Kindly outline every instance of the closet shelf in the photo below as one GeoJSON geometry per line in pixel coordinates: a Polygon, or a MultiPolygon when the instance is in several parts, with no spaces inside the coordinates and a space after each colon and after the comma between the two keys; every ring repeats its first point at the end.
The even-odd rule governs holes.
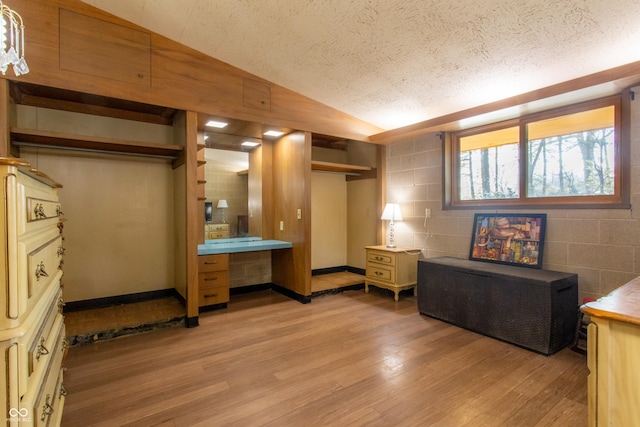
{"type": "Polygon", "coordinates": [[[71,149],[99,151],[135,155],[165,157],[174,159],[178,158],[183,151],[183,147],[178,145],[161,144],[137,141],[131,141],[93,136],[87,136],[57,132],[18,128],[12,127],[10,131],[11,135],[12,144],[20,146],[36,146],[66,149],[71,149]]]}
{"type": "Polygon", "coordinates": [[[344,164],[335,163],[319,161],[313,161],[313,159],[311,163],[312,167],[312,170],[321,171],[335,172],[346,173],[358,173],[370,171],[373,169],[367,166],[363,166],[344,164]]]}

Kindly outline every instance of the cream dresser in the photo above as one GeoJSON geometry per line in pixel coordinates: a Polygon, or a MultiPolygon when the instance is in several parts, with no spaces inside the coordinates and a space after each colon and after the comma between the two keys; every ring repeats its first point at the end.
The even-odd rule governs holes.
{"type": "Polygon", "coordinates": [[[581,310],[589,317],[591,322],[588,326],[587,349],[587,364],[589,369],[588,386],[589,426],[640,426],[640,276],[595,302],[590,302],[582,306],[581,310]]]}
{"type": "Polygon", "coordinates": [[[4,195],[0,217],[0,241],[5,242],[0,248],[0,257],[5,268],[0,269],[0,280],[4,289],[0,296],[2,311],[0,315],[0,342],[3,348],[2,356],[5,368],[0,375],[3,383],[0,399],[8,425],[33,426],[56,426],[60,424],[65,397],[62,366],[66,348],[61,282],[64,247],[62,211],[56,191],[60,186],[45,175],[33,170],[27,162],[12,158],[0,158],[0,168],[4,195]]]}
{"type": "Polygon", "coordinates": [[[388,247],[384,245],[366,247],[366,267],[365,292],[369,292],[369,286],[373,286],[388,289],[394,292],[394,299],[398,302],[398,295],[401,290],[409,289],[413,288],[415,296],[417,280],[417,261],[420,253],[420,249],[405,247],[388,247]]]}
{"type": "Polygon", "coordinates": [[[210,240],[226,238],[230,238],[229,224],[205,224],[205,239],[210,240]]]}

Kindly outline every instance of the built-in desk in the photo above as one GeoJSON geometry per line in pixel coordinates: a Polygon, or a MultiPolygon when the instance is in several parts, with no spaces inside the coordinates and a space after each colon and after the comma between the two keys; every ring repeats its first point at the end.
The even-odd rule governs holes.
{"type": "Polygon", "coordinates": [[[228,304],[230,289],[229,256],[233,253],[239,253],[267,251],[292,248],[292,243],[275,240],[265,240],[255,237],[207,240],[202,244],[198,245],[198,299],[200,308],[204,307],[208,309],[223,308],[228,304]]]}
{"type": "Polygon", "coordinates": [[[231,253],[258,251],[292,248],[292,243],[278,240],[263,240],[257,237],[248,237],[244,238],[221,239],[211,240],[206,240],[204,244],[198,244],[198,255],[205,255],[231,253]]]}

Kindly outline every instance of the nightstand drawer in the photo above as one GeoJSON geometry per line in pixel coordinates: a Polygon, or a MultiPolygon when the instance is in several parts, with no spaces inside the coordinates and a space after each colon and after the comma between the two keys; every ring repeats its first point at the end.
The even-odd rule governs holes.
{"type": "Polygon", "coordinates": [[[375,280],[382,280],[390,282],[395,282],[395,271],[394,267],[388,268],[384,266],[373,263],[368,263],[366,269],[366,277],[375,280]]]}
{"type": "Polygon", "coordinates": [[[396,258],[395,254],[378,251],[369,250],[367,253],[367,261],[372,262],[389,265],[396,265],[396,258]]]}
{"type": "Polygon", "coordinates": [[[218,271],[223,271],[228,270],[228,261],[229,257],[228,254],[216,254],[214,255],[202,255],[198,256],[198,273],[204,273],[218,271]]]}

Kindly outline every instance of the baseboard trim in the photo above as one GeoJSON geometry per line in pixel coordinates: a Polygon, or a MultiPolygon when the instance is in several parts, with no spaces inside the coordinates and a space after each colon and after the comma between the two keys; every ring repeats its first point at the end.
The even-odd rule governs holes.
{"type": "Polygon", "coordinates": [[[71,312],[90,309],[101,308],[124,304],[133,303],[150,300],[176,296],[181,297],[175,288],[165,289],[131,294],[77,301],[71,302],[67,302],[64,307],[63,312],[71,312]]]}
{"type": "Polygon", "coordinates": [[[307,304],[311,302],[311,298],[297,293],[291,290],[275,284],[272,284],[271,288],[275,291],[281,294],[297,301],[303,304],[307,304]]]}
{"type": "Polygon", "coordinates": [[[259,284],[230,288],[230,296],[237,295],[246,294],[256,292],[272,289],[272,283],[265,283],[263,284],[259,284]]]}
{"type": "Polygon", "coordinates": [[[340,266],[318,269],[312,270],[312,276],[317,276],[327,274],[339,273],[344,272],[348,272],[361,275],[365,275],[365,269],[347,266],[340,266]]]}

